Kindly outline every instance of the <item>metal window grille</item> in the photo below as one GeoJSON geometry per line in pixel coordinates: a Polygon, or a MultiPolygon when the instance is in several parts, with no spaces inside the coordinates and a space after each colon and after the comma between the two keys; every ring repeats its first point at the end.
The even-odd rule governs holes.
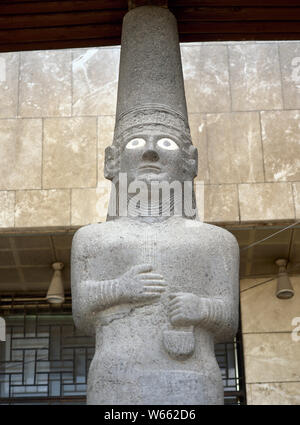
{"type": "MultiPolygon", "coordinates": [[[[12,309],[12,313],[5,315],[6,325],[6,342],[0,342],[0,403],[5,404],[85,404],[88,369],[94,353],[94,339],[83,335],[75,329],[70,311],[66,312],[39,313],[30,311],[16,314],[12,309]]],[[[216,345],[216,356],[222,371],[225,393],[225,404],[245,404],[245,393],[243,385],[242,351],[240,336],[239,334],[234,342],[216,345]]]]}
{"type": "Polygon", "coordinates": [[[241,331],[239,330],[233,342],[224,343],[215,345],[215,349],[216,357],[222,373],[224,389],[224,404],[246,404],[246,396],[244,376],[243,352],[241,331]]]}

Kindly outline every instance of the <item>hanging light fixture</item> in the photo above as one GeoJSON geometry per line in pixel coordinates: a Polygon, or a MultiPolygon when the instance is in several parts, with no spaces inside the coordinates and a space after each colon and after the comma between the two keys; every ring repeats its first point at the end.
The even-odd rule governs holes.
{"type": "Polygon", "coordinates": [[[289,278],[288,274],[286,269],[288,261],[285,259],[277,259],[275,262],[279,269],[278,272],[277,283],[276,296],[281,299],[288,299],[293,297],[294,295],[294,290],[289,278]]]}
{"type": "Polygon", "coordinates": [[[61,262],[56,262],[52,264],[52,267],[54,271],[53,275],[47,294],[46,298],[47,300],[50,304],[61,304],[63,303],[65,299],[64,294],[64,287],[62,278],[62,274],[61,270],[64,268],[64,264],[61,262]]]}

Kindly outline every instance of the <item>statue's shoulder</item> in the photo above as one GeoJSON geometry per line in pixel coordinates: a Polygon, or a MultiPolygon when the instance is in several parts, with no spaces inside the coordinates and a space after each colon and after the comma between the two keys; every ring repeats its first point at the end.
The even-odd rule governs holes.
{"type": "Polygon", "coordinates": [[[88,246],[94,245],[98,241],[102,241],[106,239],[106,235],[109,235],[111,231],[111,222],[104,222],[102,223],[95,223],[84,226],[78,229],[75,233],[72,242],[72,249],[79,249],[84,250],[88,246]]]}
{"type": "Polygon", "coordinates": [[[239,250],[238,242],[233,234],[227,230],[221,227],[194,220],[186,220],[185,226],[189,234],[189,231],[198,238],[204,239],[211,242],[212,244],[216,244],[222,248],[231,248],[237,250],[239,250]]]}

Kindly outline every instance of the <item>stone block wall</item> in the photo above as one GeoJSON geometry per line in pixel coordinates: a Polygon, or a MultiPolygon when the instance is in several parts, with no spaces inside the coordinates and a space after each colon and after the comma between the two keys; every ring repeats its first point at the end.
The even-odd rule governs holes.
{"type": "Polygon", "coordinates": [[[291,280],[295,293],[293,298],[285,300],[277,299],[276,294],[276,275],[274,278],[246,279],[241,279],[241,315],[244,350],[247,396],[247,404],[264,405],[275,404],[300,404],[300,371],[299,367],[300,351],[300,339],[299,335],[300,323],[299,298],[300,290],[300,276],[291,276],[291,280]]]}
{"type": "MultiPolygon", "coordinates": [[[[104,148],[112,142],[116,102],[119,56],[119,47],[66,50],[5,53],[0,55],[0,225],[2,231],[13,228],[54,227],[70,227],[105,220],[110,184],[104,184],[103,170],[104,148]]],[[[197,179],[205,182],[205,199],[204,220],[212,223],[287,222],[300,217],[300,120],[300,42],[243,42],[237,43],[190,43],[181,46],[188,109],[193,142],[199,149],[199,171],[197,179]]]]}
{"type": "MultiPolygon", "coordinates": [[[[110,186],[103,178],[104,148],[112,143],[118,79],[119,47],[7,53],[0,54],[0,232],[24,229],[68,228],[105,220],[110,186]]],[[[188,109],[193,142],[199,149],[199,170],[197,180],[204,182],[204,220],[217,224],[231,224],[289,222],[300,217],[300,42],[243,42],[237,43],[189,43],[181,46],[188,109]]],[[[241,306],[248,404],[300,404],[300,379],[299,366],[300,344],[292,339],[293,331],[292,318],[299,316],[299,303],[300,277],[292,276],[295,295],[291,300],[280,300],[275,297],[276,279],[261,285],[262,279],[241,280],[241,306]]]]}

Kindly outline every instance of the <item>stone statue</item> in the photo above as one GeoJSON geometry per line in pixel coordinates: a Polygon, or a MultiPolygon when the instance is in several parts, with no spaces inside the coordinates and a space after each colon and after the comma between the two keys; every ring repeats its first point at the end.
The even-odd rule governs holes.
{"type": "MultiPolygon", "coordinates": [[[[105,176],[116,186],[117,204],[116,214],[109,215],[106,223],[85,226],[76,232],[72,246],[72,285],[73,315],[76,325],[90,334],[96,333],[96,351],[89,370],[87,398],[88,404],[223,404],[224,395],[221,373],[214,354],[214,343],[233,339],[237,329],[238,315],[238,286],[239,250],[235,238],[224,229],[198,221],[196,216],[185,211],[181,214],[175,213],[175,199],[172,191],[166,201],[162,195],[155,201],[150,197],[138,202],[134,211],[130,207],[131,196],[126,205],[128,214],[120,214],[120,175],[127,175],[126,188],[135,183],[142,182],[150,189],[152,182],[178,182],[184,190],[184,182],[192,183],[197,171],[197,149],[192,145],[188,123],[176,22],[172,14],[166,9],[153,6],[142,6],[132,10],[124,17],[115,133],[113,145],[106,149],[105,176]],[[165,214],[168,205],[170,214],[165,214]]],[[[191,207],[195,206],[195,197],[193,193],[191,207]]]]}

